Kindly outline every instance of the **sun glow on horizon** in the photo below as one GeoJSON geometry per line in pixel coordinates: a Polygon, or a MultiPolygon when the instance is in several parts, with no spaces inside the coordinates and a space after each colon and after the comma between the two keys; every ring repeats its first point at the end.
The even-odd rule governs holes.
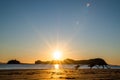
{"type": "Polygon", "coordinates": [[[61,58],[61,56],[62,52],[61,52],[57,50],[57,52],[56,50],[53,54],[53,58],[56,60],[60,60],[61,58]]]}

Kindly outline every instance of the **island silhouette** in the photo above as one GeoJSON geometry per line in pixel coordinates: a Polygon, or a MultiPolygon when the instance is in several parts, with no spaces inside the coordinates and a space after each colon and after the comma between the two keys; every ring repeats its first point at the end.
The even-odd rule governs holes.
{"type": "MultiPolygon", "coordinates": [[[[109,63],[108,65],[107,63],[104,59],[100,58],[96,58],[85,60],[75,60],[67,58],[68,59],[60,60],[56,60],[46,61],[36,60],[34,64],[72,64],[76,65],[75,68],[76,69],[77,69],[81,66],[84,65],[88,65],[86,66],[90,67],[91,70],[92,68],[95,67],[98,69],[101,67],[104,69],[105,68],[109,69],[110,67],[109,63]]],[[[22,64],[20,61],[15,59],[16,60],[13,59],[11,60],[10,60],[6,63],[9,64],[22,64]]]]}

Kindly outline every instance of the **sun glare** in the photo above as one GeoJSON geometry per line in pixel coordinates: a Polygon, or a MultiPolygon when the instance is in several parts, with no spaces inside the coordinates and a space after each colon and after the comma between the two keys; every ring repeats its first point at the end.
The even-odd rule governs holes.
{"type": "Polygon", "coordinates": [[[55,60],[59,60],[61,57],[61,52],[59,51],[55,51],[53,55],[53,56],[55,60]]]}

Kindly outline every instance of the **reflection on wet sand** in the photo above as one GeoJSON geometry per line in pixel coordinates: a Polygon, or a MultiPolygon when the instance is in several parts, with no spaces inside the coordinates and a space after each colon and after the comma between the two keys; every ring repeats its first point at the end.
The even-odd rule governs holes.
{"type": "Polygon", "coordinates": [[[67,79],[78,80],[94,80],[92,79],[97,80],[120,80],[120,69],[81,69],[77,70],[73,69],[58,69],[58,65],[56,69],[37,69],[39,70],[33,69],[29,69],[13,70],[0,70],[0,80],[67,80],[65,79],[69,80],[67,79]]]}

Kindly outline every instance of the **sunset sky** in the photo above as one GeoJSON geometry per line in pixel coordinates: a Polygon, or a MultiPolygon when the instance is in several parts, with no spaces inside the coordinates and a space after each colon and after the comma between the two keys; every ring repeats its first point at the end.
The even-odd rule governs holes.
{"type": "Polygon", "coordinates": [[[120,65],[120,0],[0,0],[0,62],[6,62],[11,59],[16,59],[22,61],[20,62],[29,63],[34,63],[35,60],[53,60],[53,55],[56,50],[60,51],[61,53],[61,59],[70,58],[77,60],[94,58],[99,57],[105,59],[107,63],[120,65]]]}

